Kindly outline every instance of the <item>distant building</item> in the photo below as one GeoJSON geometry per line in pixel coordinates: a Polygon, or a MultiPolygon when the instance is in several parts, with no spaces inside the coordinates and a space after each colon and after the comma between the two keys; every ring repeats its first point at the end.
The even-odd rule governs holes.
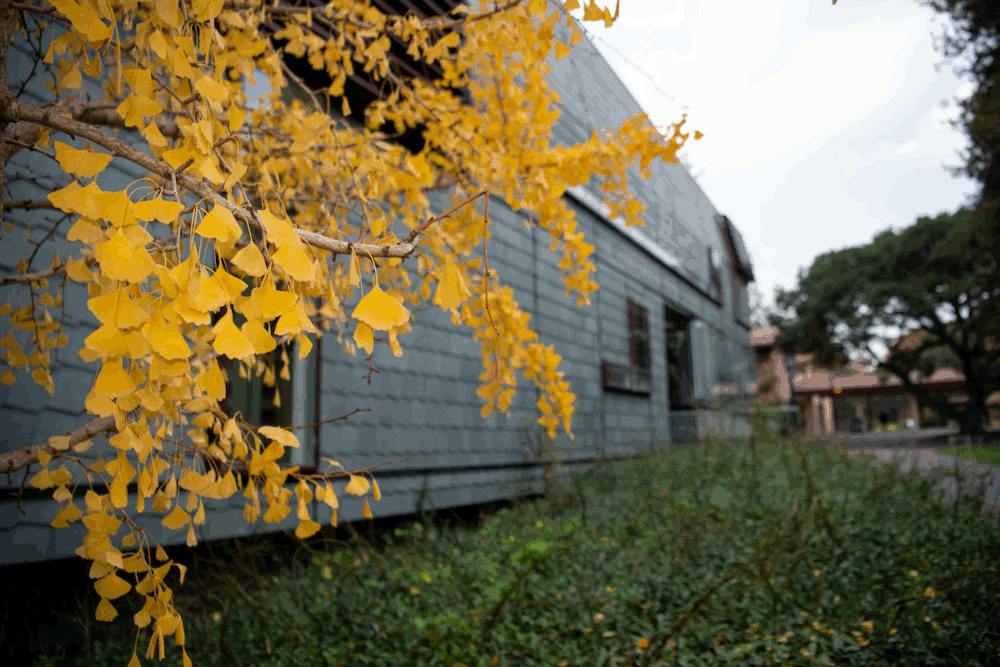
{"type": "MultiPolygon", "coordinates": [[[[759,394],[765,404],[795,406],[801,417],[801,424],[809,436],[823,437],[850,430],[852,418],[860,418],[865,428],[870,429],[879,423],[888,424],[912,419],[916,427],[943,425],[940,417],[931,409],[920,410],[915,397],[907,392],[901,380],[892,374],[881,372],[867,372],[871,364],[857,360],[839,371],[817,367],[809,354],[797,354],[792,358],[773,346],[779,331],[777,327],[769,325],[751,330],[751,341],[757,360],[757,381],[759,394]]],[[[952,368],[941,367],[928,377],[914,371],[910,376],[911,381],[928,391],[950,393],[949,400],[958,403],[968,400],[964,393],[967,380],[962,372],[952,368]]],[[[891,350],[905,349],[919,342],[920,332],[911,332],[891,346],[891,350]]],[[[1000,406],[1000,392],[996,392],[986,401],[989,406],[1000,406]]]]}

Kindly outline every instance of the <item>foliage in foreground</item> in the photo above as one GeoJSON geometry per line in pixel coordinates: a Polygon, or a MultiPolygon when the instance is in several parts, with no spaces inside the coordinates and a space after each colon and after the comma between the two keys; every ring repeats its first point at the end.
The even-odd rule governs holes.
{"type": "Polygon", "coordinates": [[[291,428],[251,423],[247,414],[228,414],[226,374],[287,380],[290,353],[304,359],[321,336],[335,327],[345,354],[372,353],[377,341],[401,357],[414,305],[429,302],[445,311],[481,345],[481,415],[511,409],[519,373],[539,387],[537,421],[554,437],[558,426],[569,434],[575,401],[554,346],[542,344],[509,288],[487,266],[488,213],[480,217],[475,205],[494,196],[548,233],[567,294],[583,306],[597,288],[590,245],[562,194],[596,178],[611,215],[641,226],[644,207],[632,193],[630,178],[650,178],[653,163],[675,163],[686,138],[681,122],[664,134],[639,113],[570,147],[551,143],[559,99],[546,81],[552,59],[564,59],[583,37],[570,11],[610,26],[618,16],[590,1],[511,0],[502,4],[477,3],[434,18],[385,13],[367,0],[332,0],[324,5],[218,0],[0,0],[0,252],[16,269],[0,281],[0,383],[34,382],[54,397],[69,340],[67,303],[83,303],[100,325],[75,349],[97,373],[83,406],[94,419],[77,429],[0,454],[0,474],[24,470],[25,481],[60,505],[51,525],[61,529],[81,521],[88,533],[76,553],[93,563],[98,620],[113,621],[121,597],[135,597],[145,605],[133,617],[143,656],[163,655],[165,637],[184,644],[184,623],[171,602],[174,571],[156,537],[177,530],[193,546],[208,503],[243,496],[246,522],[298,520],[297,536],[310,537],[329,516],[335,526],[340,492],[379,500],[378,485],[335,464],[315,471],[280,465],[285,450],[301,444],[291,428]],[[356,78],[385,96],[351,110],[356,78]],[[248,97],[247,86],[265,78],[272,90],[259,105],[248,97]],[[110,445],[95,459],[90,449],[96,436],[108,436],[110,445]],[[140,527],[152,512],[163,529],[154,532],[140,527]],[[324,517],[310,511],[314,498],[326,504],[324,517]]]}
{"type": "MultiPolygon", "coordinates": [[[[386,533],[378,546],[356,535],[346,547],[313,553],[257,586],[244,585],[234,565],[223,577],[186,586],[176,604],[185,610],[190,645],[199,664],[344,665],[718,665],[723,663],[817,665],[996,665],[1000,631],[995,624],[1000,590],[995,564],[1000,553],[1000,532],[972,497],[950,507],[939,502],[929,481],[902,478],[894,470],[844,458],[833,450],[773,445],[713,445],[607,464],[575,477],[540,500],[510,506],[474,527],[413,523],[386,533]]],[[[114,665],[130,656],[127,626],[95,642],[74,658],[41,657],[36,664],[114,665]]]]}

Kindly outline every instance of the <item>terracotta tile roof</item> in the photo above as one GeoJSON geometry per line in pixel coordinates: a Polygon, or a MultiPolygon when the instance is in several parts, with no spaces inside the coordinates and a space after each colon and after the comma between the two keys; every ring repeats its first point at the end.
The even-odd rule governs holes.
{"type": "Polygon", "coordinates": [[[763,347],[772,346],[779,331],[778,327],[773,325],[764,325],[766,326],[753,328],[750,333],[750,341],[752,347],[763,347]]]}
{"type": "MultiPolygon", "coordinates": [[[[902,386],[902,381],[897,377],[891,374],[883,377],[875,373],[868,373],[853,375],[837,375],[825,370],[795,374],[794,383],[796,391],[823,391],[839,388],[843,390],[861,389],[868,388],[902,386]]],[[[927,385],[956,382],[964,382],[966,378],[960,371],[950,368],[939,368],[929,377],[924,377],[917,371],[913,371],[910,375],[911,381],[923,385],[927,385]]]]}

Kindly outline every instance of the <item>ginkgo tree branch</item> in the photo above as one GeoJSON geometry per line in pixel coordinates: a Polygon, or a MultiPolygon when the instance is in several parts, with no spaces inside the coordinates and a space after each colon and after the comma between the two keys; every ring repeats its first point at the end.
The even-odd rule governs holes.
{"type": "Polygon", "coordinates": [[[12,284],[19,284],[35,282],[59,275],[65,272],[67,267],[67,263],[63,263],[56,267],[33,272],[16,274],[0,277],[0,286],[4,286],[12,284]]]}
{"type": "MultiPolygon", "coordinates": [[[[232,203],[205,183],[192,176],[177,172],[166,163],[138,149],[92,125],[63,116],[58,108],[44,108],[13,99],[3,111],[0,120],[8,122],[26,121],[85,138],[103,147],[113,155],[124,158],[149,171],[167,179],[176,178],[178,184],[203,199],[209,200],[222,206],[247,223],[263,230],[262,224],[246,209],[232,203]]],[[[351,254],[353,250],[376,257],[391,258],[406,258],[416,249],[416,243],[408,243],[388,245],[362,244],[328,238],[317,233],[295,228],[298,235],[307,244],[327,251],[333,254],[351,254]]]]}
{"type": "MultiPolygon", "coordinates": [[[[333,19],[363,30],[373,30],[377,28],[375,24],[352,17],[343,12],[337,13],[330,17],[326,17],[323,6],[267,5],[263,3],[234,3],[225,3],[224,8],[240,11],[253,10],[263,10],[270,14],[285,14],[310,13],[317,17],[321,16],[333,19]]],[[[497,4],[492,10],[459,18],[436,17],[424,20],[421,25],[426,30],[441,30],[452,29],[497,15],[522,3],[525,0],[509,0],[505,3],[497,4]]]]}
{"type": "Polygon", "coordinates": [[[4,210],[12,210],[16,209],[29,211],[39,209],[50,209],[57,210],[57,207],[48,200],[30,199],[12,199],[10,200],[4,200],[2,203],[4,210]]]}
{"type": "MultiPolygon", "coordinates": [[[[9,474],[37,462],[40,451],[54,452],[53,448],[48,443],[38,445],[28,446],[9,452],[0,454],[0,474],[9,474]]],[[[70,447],[98,435],[116,431],[114,416],[108,416],[95,419],[68,434],[70,447]]]]}

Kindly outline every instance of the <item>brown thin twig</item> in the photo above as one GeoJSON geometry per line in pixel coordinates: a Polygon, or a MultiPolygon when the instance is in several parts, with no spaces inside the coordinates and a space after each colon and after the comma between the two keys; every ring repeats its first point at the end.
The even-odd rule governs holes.
{"type": "Polygon", "coordinates": [[[483,251],[484,253],[484,291],[485,295],[484,300],[485,308],[496,336],[499,337],[499,333],[497,329],[490,310],[488,301],[489,297],[488,282],[489,273],[487,245],[488,227],[489,220],[488,215],[488,209],[489,195],[486,193],[484,220],[483,251]]]}
{"type": "MultiPolygon", "coordinates": [[[[397,463],[401,463],[421,455],[429,454],[428,450],[424,449],[398,459],[375,464],[371,466],[353,471],[354,474],[364,473],[376,468],[397,463]]],[[[332,473],[325,473],[317,475],[304,475],[301,477],[314,478],[327,478],[353,474],[346,470],[342,470],[332,473]]]]}
{"type": "Polygon", "coordinates": [[[484,195],[488,195],[488,191],[484,190],[476,194],[469,197],[449,209],[441,214],[433,217],[412,230],[404,240],[403,243],[406,244],[412,243],[417,236],[428,227],[434,223],[447,217],[457,210],[463,207],[469,203],[484,195]]]}
{"type": "Polygon", "coordinates": [[[356,413],[364,411],[373,411],[372,406],[367,408],[357,408],[347,414],[337,417],[317,422],[312,424],[292,426],[283,427],[287,430],[291,430],[309,428],[313,428],[325,424],[341,420],[345,420],[356,413]]]}

